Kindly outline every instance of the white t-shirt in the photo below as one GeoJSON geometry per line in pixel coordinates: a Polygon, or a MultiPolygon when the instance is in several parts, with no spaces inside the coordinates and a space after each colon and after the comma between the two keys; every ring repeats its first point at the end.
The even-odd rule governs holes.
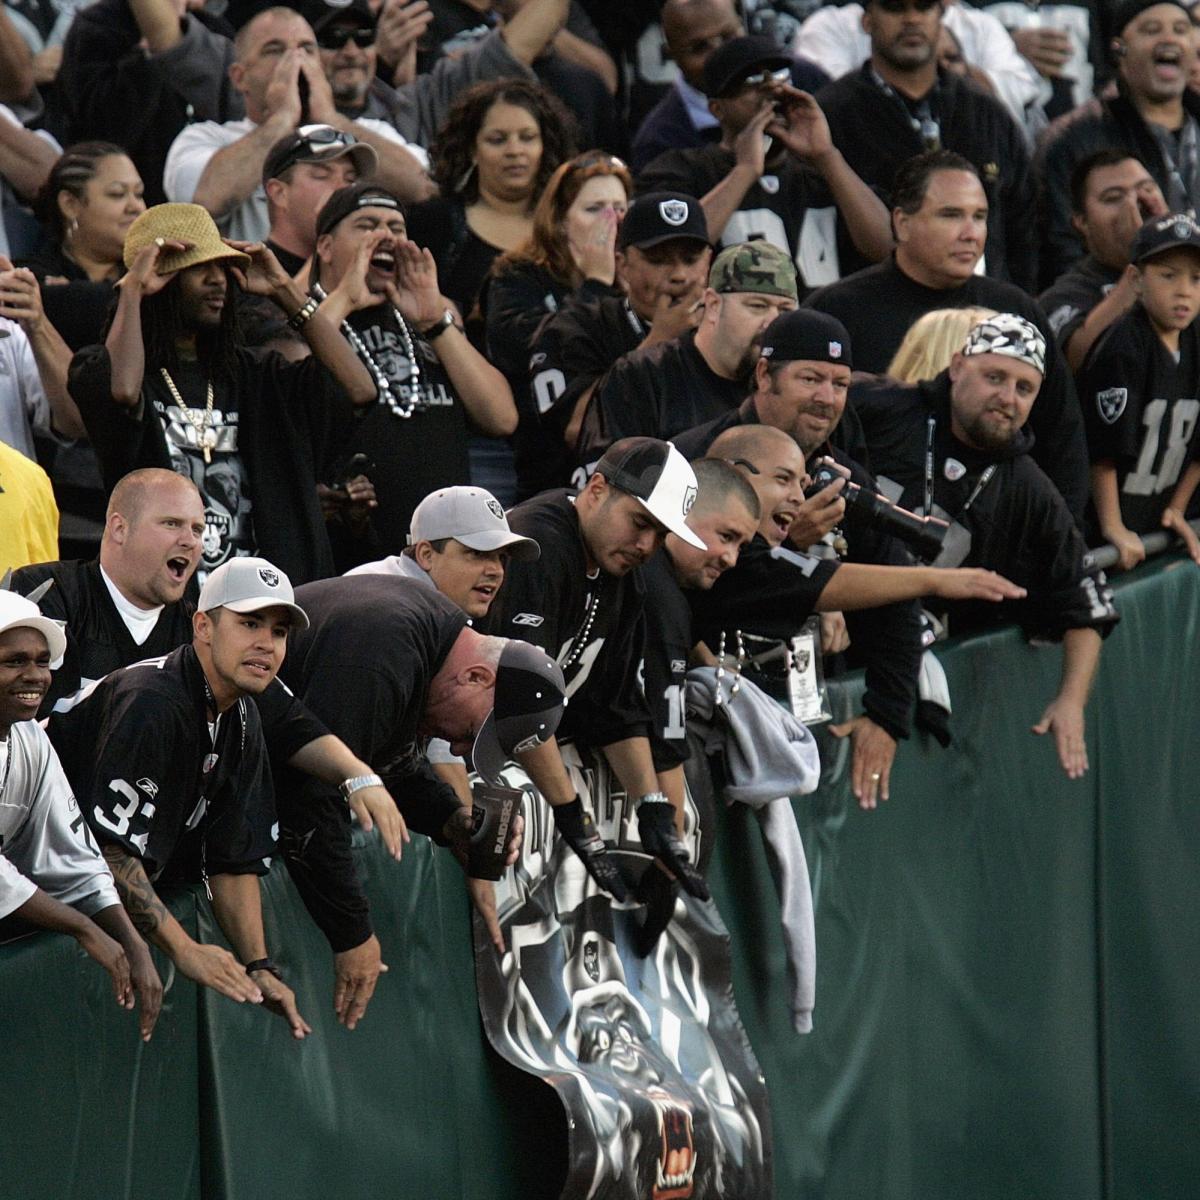
{"type": "MultiPolygon", "coordinates": [[[[198,183],[207,165],[215,153],[252,132],[257,126],[251,119],[245,118],[223,123],[205,121],[186,126],[172,143],[164,166],[163,184],[168,201],[188,203],[193,202],[198,183]]],[[[234,240],[263,241],[270,229],[266,196],[260,181],[251,196],[216,221],[223,234],[234,240]]],[[[427,170],[430,162],[425,150],[402,137],[392,125],[365,117],[355,123],[372,133],[404,147],[427,170]]]]}
{"type": "Polygon", "coordinates": [[[36,461],[33,433],[52,435],[50,406],[41,382],[33,352],[24,330],[14,321],[0,317],[0,439],[28,458],[36,461]]]}
{"type": "Polygon", "coordinates": [[[150,609],[143,609],[134,604],[125,597],[101,566],[100,574],[117,611],[135,643],[140,646],[144,644],[153,631],[164,606],[160,605],[150,609]]]}

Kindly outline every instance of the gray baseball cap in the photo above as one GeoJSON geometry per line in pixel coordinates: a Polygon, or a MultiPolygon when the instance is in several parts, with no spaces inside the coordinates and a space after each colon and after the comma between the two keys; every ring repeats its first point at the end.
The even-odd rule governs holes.
{"type": "Polygon", "coordinates": [[[507,638],[507,645],[501,653],[497,667],[494,706],[477,733],[471,755],[472,764],[476,772],[490,783],[499,783],[501,769],[517,754],[541,744],[554,734],[560,722],[566,701],[564,676],[557,663],[543,650],[529,643],[507,638]]]}
{"type": "Polygon", "coordinates": [[[467,486],[454,486],[438,490],[425,497],[413,512],[410,525],[409,546],[419,542],[451,538],[474,550],[483,551],[507,550],[515,560],[534,561],[540,557],[540,547],[536,541],[515,533],[510,529],[502,505],[485,489],[467,486]]]}
{"type": "Polygon", "coordinates": [[[198,611],[205,612],[220,607],[239,613],[250,613],[273,607],[283,607],[289,611],[294,629],[307,629],[309,625],[307,614],[295,601],[293,588],[286,574],[265,559],[254,557],[238,557],[225,562],[208,576],[199,596],[198,611]]]}

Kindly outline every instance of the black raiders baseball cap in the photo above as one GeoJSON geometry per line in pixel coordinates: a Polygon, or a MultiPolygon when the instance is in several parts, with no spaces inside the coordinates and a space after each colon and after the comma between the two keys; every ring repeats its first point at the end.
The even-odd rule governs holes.
{"type": "Polygon", "coordinates": [[[564,677],[560,668],[541,648],[516,639],[505,639],[507,643],[500,656],[496,672],[494,706],[477,733],[471,755],[472,764],[476,772],[490,783],[498,783],[503,767],[517,754],[541,744],[554,734],[559,724],[566,701],[564,677]]]}
{"type": "Polygon", "coordinates": [[[298,163],[317,163],[330,161],[343,157],[350,157],[361,179],[365,180],[375,173],[379,161],[374,148],[357,140],[353,134],[322,124],[303,125],[275,143],[264,161],[262,178],[264,185],[271,179],[279,178],[286,170],[298,163]]]}
{"type": "Polygon", "coordinates": [[[709,245],[707,221],[699,200],[684,193],[663,191],[647,193],[636,198],[629,207],[618,228],[617,247],[623,249],[632,246],[644,249],[672,239],[686,239],[709,245]]]}
{"type": "Polygon", "coordinates": [[[399,199],[390,192],[376,184],[360,181],[334,191],[321,209],[316,220],[316,233],[318,237],[331,232],[339,223],[356,210],[366,207],[379,207],[395,209],[402,217],[407,213],[405,207],[399,199]]]}
{"type": "Polygon", "coordinates": [[[797,361],[829,362],[851,368],[851,343],[847,330],[837,319],[825,313],[810,309],[798,309],[778,316],[767,328],[762,336],[760,355],[774,362],[797,361]]]}
{"type": "Polygon", "coordinates": [[[670,531],[697,549],[707,549],[705,543],[686,525],[686,518],[696,498],[698,487],[694,471],[672,443],[649,437],[632,437],[618,440],[605,452],[595,468],[595,473],[603,476],[609,485],[637,498],[649,514],[670,531]]]}
{"type": "Polygon", "coordinates": [[[304,0],[301,4],[292,6],[299,9],[315,33],[319,35],[326,27],[336,22],[343,25],[352,24],[365,29],[376,29],[376,19],[366,0],[308,0],[304,0]]]}
{"type": "Polygon", "coordinates": [[[746,83],[765,82],[767,73],[788,71],[789,79],[792,58],[784,52],[773,38],[762,36],[743,36],[729,41],[714,51],[705,62],[703,70],[703,91],[710,98],[718,98],[735,93],[746,83]],[[757,79],[760,74],[765,78],[757,79]]]}
{"type": "Polygon", "coordinates": [[[1185,213],[1173,213],[1153,218],[1144,223],[1135,236],[1130,255],[1131,262],[1139,264],[1163,252],[1182,247],[1189,247],[1200,251],[1200,226],[1194,218],[1185,213]]]}

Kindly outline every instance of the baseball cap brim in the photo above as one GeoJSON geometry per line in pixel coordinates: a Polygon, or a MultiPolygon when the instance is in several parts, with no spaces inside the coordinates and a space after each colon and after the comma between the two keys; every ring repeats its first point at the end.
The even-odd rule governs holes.
{"type": "MultiPolygon", "coordinates": [[[[617,463],[605,462],[606,457],[622,450],[623,443],[617,442],[601,460],[596,469],[611,486],[634,497],[651,516],[669,531],[697,549],[707,550],[706,543],[686,524],[686,516],[696,495],[696,479],[688,463],[672,444],[668,442],[666,458],[657,469],[657,477],[648,495],[642,495],[646,488],[645,474],[640,478],[630,472],[631,464],[628,454],[617,463]]],[[[654,439],[639,439],[645,443],[654,439]]],[[[645,453],[641,447],[635,453],[645,453]]]]}
{"type": "Polygon", "coordinates": [[[475,533],[454,535],[454,539],[471,549],[485,553],[506,548],[515,561],[537,561],[540,557],[540,545],[534,540],[515,533],[501,530],[494,530],[475,533]]]}
{"type": "Polygon", "coordinates": [[[289,611],[292,629],[305,630],[309,628],[309,620],[305,611],[298,605],[282,600],[276,596],[264,596],[262,597],[252,597],[223,604],[219,606],[240,614],[257,612],[272,608],[282,608],[289,611]]]}
{"type": "Polygon", "coordinates": [[[31,628],[43,635],[46,640],[53,668],[60,666],[67,648],[67,641],[63,626],[51,618],[40,615],[19,616],[0,626],[0,634],[19,628],[31,628]]]}
{"type": "Polygon", "coordinates": [[[1135,251],[1136,256],[1133,260],[1136,265],[1154,258],[1169,251],[1180,248],[1188,248],[1200,254],[1200,243],[1193,237],[1181,237],[1150,246],[1138,253],[1135,251]]]}

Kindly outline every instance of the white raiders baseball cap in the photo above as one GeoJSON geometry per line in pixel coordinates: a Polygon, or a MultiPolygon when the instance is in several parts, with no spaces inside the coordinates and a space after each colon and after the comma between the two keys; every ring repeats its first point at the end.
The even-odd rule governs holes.
{"type": "Polygon", "coordinates": [[[31,628],[43,635],[46,639],[53,667],[60,666],[67,647],[66,637],[63,626],[52,618],[44,616],[36,603],[12,591],[0,590],[0,634],[19,628],[31,628]]]}
{"type": "Polygon", "coordinates": [[[707,549],[705,542],[686,525],[686,518],[696,498],[698,487],[696,477],[690,465],[671,443],[650,437],[630,437],[615,442],[596,464],[595,473],[603,476],[610,485],[635,497],[653,517],[670,531],[697,549],[707,549]]]}
{"type": "Polygon", "coordinates": [[[229,560],[208,575],[199,597],[198,610],[204,612],[220,607],[239,613],[250,613],[273,607],[283,607],[290,612],[293,629],[308,629],[309,621],[305,612],[295,601],[293,588],[286,574],[265,559],[254,557],[238,557],[229,560]]]}
{"type": "Polygon", "coordinates": [[[506,549],[515,560],[534,561],[540,557],[540,547],[536,541],[515,533],[510,529],[502,506],[488,491],[479,488],[466,486],[454,486],[437,490],[424,498],[414,511],[410,523],[409,544],[451,538],[474,550],[485,552],[506,549]]]}

